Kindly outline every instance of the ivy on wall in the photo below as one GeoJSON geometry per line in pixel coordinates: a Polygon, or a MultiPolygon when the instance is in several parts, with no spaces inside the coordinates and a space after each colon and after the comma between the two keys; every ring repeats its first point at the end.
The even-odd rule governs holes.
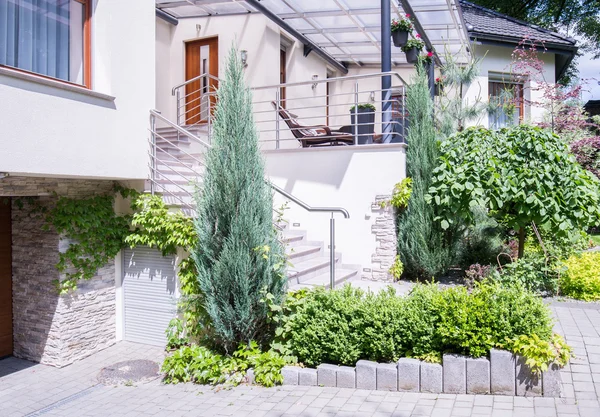
{"type": "Polygon", "coordinates": [[[37,199],[26,197],[15,200],[17,207],[23,208],[25,204],[31,206],[31,215],[38,216],[43,216],[45,222],[44,229],[48,230],[53,229],[61,236],[69,241],[68,249],[59,253],[59,260],[55,267],[65,277],[53,281],[60,295],[76,289],[78,280],[92,279],[97,273],[98,269],[110,262],[125,245],[125,239],[130,229],[130,215],[118,215],[114,210],[115,195],[119,193],[125,198],[136,195],[137,192],[115,185],[113,194],[100,195],[79,199],[59,196],[55,204],[48,206],[40,204],[37,199]]]}

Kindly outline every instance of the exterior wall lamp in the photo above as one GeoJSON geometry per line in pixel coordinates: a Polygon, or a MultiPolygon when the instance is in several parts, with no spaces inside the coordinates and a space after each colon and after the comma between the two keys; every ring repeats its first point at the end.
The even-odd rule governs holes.
{"type": "MultiPolygon", "coordinates": [[[[315,81],[312,85],[312,89],[315,90],[316,90],[318,83],[316,82],[315,81]]],[[[314,74],[316,75],[312,75],[312,80],[314,81],[318,80],[318,75],[314,74]]]]}
{"type": "Polygon", "coordinates": [[[243,65],[244,69],[245,68],[248,66],[247,62],[248,54],[247,50],[240,50],[240,55],[241,61],[243,65]]]}

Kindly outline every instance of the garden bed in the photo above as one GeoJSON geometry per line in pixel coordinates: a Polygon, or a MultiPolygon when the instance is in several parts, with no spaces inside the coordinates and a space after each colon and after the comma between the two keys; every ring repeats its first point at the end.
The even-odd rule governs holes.
{"type": "Polygon", "coordinates": [[[541,373],[533,372],[525,362],[525,358],[513,355],[510,351],[492,349],[489,358],[474,358],[449,354],[444,355],[442,364],[431,363],[409,358],[402,358],[395,363],[380,363],[363,360],[358,361],[355,367],[321,364],[315,369],[292,366],[287,366],[282,369],[283,385],[319,386],[373,390],[434,393],[465,394],[488,394],[503,395],[560,397],[561,389],[560,368],[556,365],[541,373]]]}

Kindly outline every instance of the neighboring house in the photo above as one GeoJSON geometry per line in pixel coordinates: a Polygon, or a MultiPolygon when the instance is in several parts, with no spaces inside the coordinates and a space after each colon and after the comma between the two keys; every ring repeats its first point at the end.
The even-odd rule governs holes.
{"type": "Polygon", "coordinates": [[[543,92],[538,89],[539,81],[512,72],[511,64],[513,60],[512,53],[524,39],[534,41],[540,51],[540,56],[544,63],[543,80],[549,84],[553,84],[562,77],[575,55],[577,48],[575,40],[539,27],[501,14],[477,5],[460,0],[462,13],[475,56],[482,58],[478,81],[471,86],[468,93],[468,99],[473,100],[480,96],[486,103],[491,96],[503,101],[502,92],[506,91],[515,98],[516,108],[510,114],[501,108],[472,123],[494,128],[498,128],[521,123],[541,121],[544,116],[544,109],[526,104],[533,102],[543,102],[543,92]]]}
{"type": "MultiPolygon", "coordinates": [[[[0,165],[0,292],[11,295],[0,306],[0,356],[9,354],[62,367],[122,339],[148,343],[163,343],[166,324],[175,313],[176,282],[174,260],[148,248],[125,250],[90,281],[82,283],[73,295],[58,296],[51,281],[60,277],[54,266],[60,251],[69,246],[65,238],[43,228],[43,221],[19,197],[35,197],[39,204],[52,205],[58,196],[83,197],[108,192],[116,181],[137,189],[160,192],[171,205],[193,212],[190,180],[201,182],[204,154],[211,141],[210,115],[215,105],[214,91],[224,74],[224,61],[231,46],[235,44],[246,66],[246,80],[253,91],[255,116],[270,180],[288,193],[312,206],[342,207],[350,213],[349,220],[338,217],[334,255],[337,281],[352,279],[386,280],[397,250],[393,211],[382,204],[405,174],[406,129],[405,86],[415,71],[399,48],[392,47],[389,60],[382,63],[381,10],[378,2],[353,0],[351,9],[340,1],[275,0],[215,1],[76,0],[64,1],[0,0],[0,65],[0,108],[3,132],[0,165]],[[372,103],[376,108],[373,121],[351,115],[351,105],[372,103]],[[301,147],[301,143],[324,139],[323,135],[357,146],[301,147]]],[[[390,2],[390,16],[410,13],[416,19],[418,31],[429,47],[439,51],[436,61],[440,64],[445,47],[465,63],[476,42],[475,54],[490,50],[483,62],[478,92],[485,100],[497,81],[506,81],[511,51],[524,33],[508,37],[504,25],[528,26],[472,5],[454,1],[406,0],[390,2]]],[[[329,281],[330,214],[308,212],[292,201],[283,217],[288,220],[284,238],[293,244],[291,285],[323,285],[329,281]]],[[[575,47],[571,42],[546,53],[548,79],[554,80],[566,63],[562,52],[575,47]]],[[[523,118],[540,116],[538,111],[523,106],[523,118]]],[[[276,206],[291,199],[276,193],[276,206]]],[[[126,209],[120,201],[115,210],[126,209]]]]}

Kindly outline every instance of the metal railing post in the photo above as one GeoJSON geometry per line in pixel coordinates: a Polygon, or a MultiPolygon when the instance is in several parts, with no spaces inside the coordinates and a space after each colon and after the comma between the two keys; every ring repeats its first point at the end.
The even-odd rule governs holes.
{"type": "Polygon", "coordinates": [[[180,119],[180,93],[178,88],[176,91],[176,117],[177,125],[180,126],[181,126],[180,119]]]}
{"type": "Polygon", "coordinates": [[[355,95],[354,108],[354,145],[358,145],[358,117],[359,111],[358,107],[359,103],[358,104],[359,98],[359,86],[358,82],[359,81],[355,82],[355,92],[354,97],[355,95]]]}
{"type": "Polygon", "coordinates": [[[335,288],[335,219],[332,212],[330,220],[330,288],[333,289],[335,288]]]}
{"type": "Polygon", "coordinates": [[[279,89],[277,90],[276,91],[276,126],[276,141],[275,145],[276,149],[280,149],[280,119],[279,110],[281,105],[280,98],[280,93],[279,89]]]}
{"type": "Polygon", "coordinates": [[[151,171],[150,176],[151,180],[150,187],[151,195],[155,195],[155,183],[156,177],[155,179],[156,169],[156,132],[155,128],[156,124],[156,120],[154,115],[151,115],[151,171]]]}
{"type": "Polygon", "coordinates": [[[209,93],[208,98],[208,105],[207,126],[208,130],[207,135],[208,143],[212,143],[211,130],[211,118],[212,120],[211,113],[211,97],[212,97],[209,93]]]}

